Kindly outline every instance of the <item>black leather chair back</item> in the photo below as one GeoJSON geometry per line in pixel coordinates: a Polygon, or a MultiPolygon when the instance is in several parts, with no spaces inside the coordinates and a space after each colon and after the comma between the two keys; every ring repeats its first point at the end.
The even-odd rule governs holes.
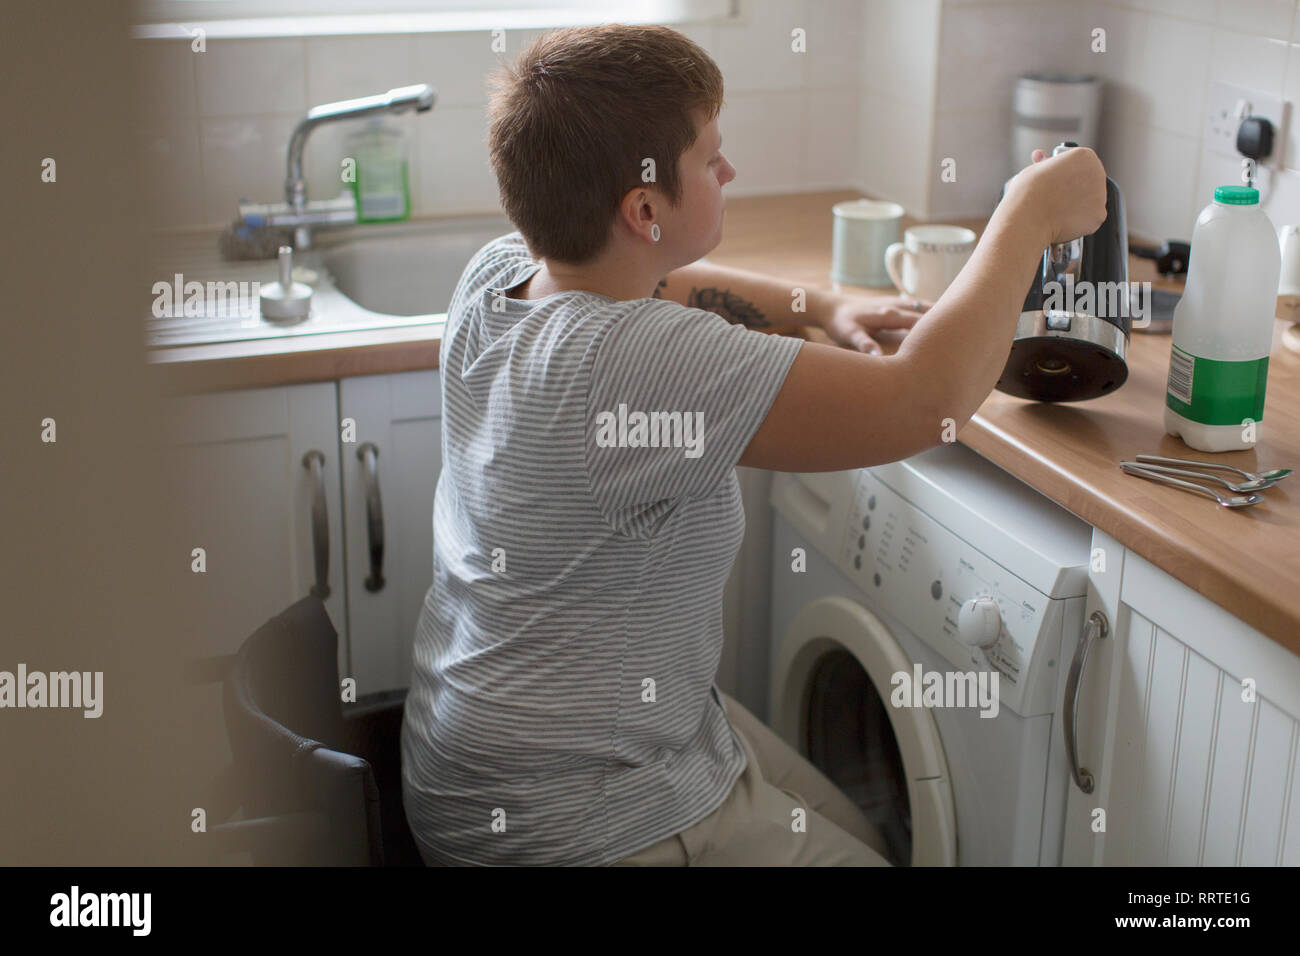
{"type": "MultiPolygon", "coordinates": [[[[338,637],[320,599],[311,594],[267,622],[245,641],[237,656],[225,692],[226,724],[245,796],[245,816],[281,818],[274,839],[262,840],[252,851],[256,863],[274,865],[384,865],[383,817],[380,794],[370,762],[344,750],[349,734],[343,712],[337,661],[338,637]]],[[[387,743],[396,752],[397,739],[387,743]]]]}

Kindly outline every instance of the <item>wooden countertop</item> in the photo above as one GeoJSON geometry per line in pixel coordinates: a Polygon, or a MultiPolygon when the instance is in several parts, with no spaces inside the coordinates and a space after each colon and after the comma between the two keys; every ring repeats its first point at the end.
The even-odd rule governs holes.
{"type": "MultiPolygon", "coordinates": [[[[1295,653],[1300,653],[1300,476],[1269,488],[1261,505],[1233,511],[1186,492],[1123,474],[1117,463],[1141,452],[1218,461],[1249,470],[1278,466],[1300,467],[1300,357],[1279,344],[1286,323],[1277,320],[1269,368],[1268,391],[1259,444],[1249,451],[1212,455],[1192,450],[1163,431],[1162,413],[1171,335],[1133,332],[1128,355],[1129,379],[1116,393],[1087,402],[1054,405],[1021,400],[994,390],[957,439],[1295,653]]],[[[441,326],[412,327],[172,349],[152,354],[167,390],[244,388],[436,367],[441,326]]],[[[830,288],[832,203],[861,195],[849,190],[727,200],[724,240],[707,258],[720,264],[769,272],[811,287],[830,288]]],[[[1181,281],[1158,280],[1151,261],[1132,259],[1129,279],[1181,291],[1181,281]]],[[[875,336],[887,353],[895,350],[903,334],[885,332],[875,336]]],[[[895,292],[844,287],[843,291],[886,297],[895,292]]],[[[984,221],[959,221],[979,233],[984,221]]]]}
{"type": "MultiPolygon", "coordinates": [[[[1209,459],[1252,471],[1278,466],[1300,467],[1300,356],[1279,344],[1287,323],[1276,319],[1259,444],[1253,450],[1216,455],[1193,450],[1163,431],[1164,396],[1172,338],[1169,334],[1132,333],[1127,360],[1131,371],[1126,384],[1108,396],[1081,403],[1053,404],[1025,401],[995,390],[958,435],[958,440],[1290,650],[1300,654],[1300,475],[1266,490],[1262,503],[1234,511],[1187,492],[1124,474],[1117,462],[1147,452],[1169,457],[1209,459]]],[[[830,287],[831,204],[860,196],[852,191],[727,201],[724,240],[707,258],[720,264],[769,271],[813,286],[830,287]]],[[[1150,260],[1130,259],[1130,279],[1181,292],[1183,282],[1159,279],[1150,260]]],[[[904,333],[883,333],[875,336],[887,353],[895,351],[904,333]]],[[[897,292],[844,287],[843,291],[888,297],[897,292]]],[[[985,221],[958,221],[981,234],[985,221]]],[[[818,329],[807,337],[825,340],[818,329]]]]}
{"type": "Polygon", "coordinates": [[[201,393],[336,380],[348,377],[438,368],[442,325],[436,324],[393,327],[176,347],[151,350],[149,367],[162,394],[201,393]]]}

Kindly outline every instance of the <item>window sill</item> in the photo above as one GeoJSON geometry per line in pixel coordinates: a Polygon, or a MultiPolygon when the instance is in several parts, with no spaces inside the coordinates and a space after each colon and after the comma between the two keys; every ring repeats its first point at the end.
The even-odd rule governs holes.
{"type": "MultiPolygon", "coordinates": [[[[489,31],[494,29],[525,30],[596,24],[609,22],[608,14],[587,9],[551,9],[462,11],[257,18],[142,24],[133,27],[132,36],[138,39],[165,39],[192,38],[200,28],[207,39],[299,37],[489,31]]],[[[735,4],[737,12],[727,16],[681,17],[665,20],[662,15],[640,17],[629,11],[620,15],[618,22],[681,24],[701,23],[718,24],[743,22],[743,5],[735,4]]]]}

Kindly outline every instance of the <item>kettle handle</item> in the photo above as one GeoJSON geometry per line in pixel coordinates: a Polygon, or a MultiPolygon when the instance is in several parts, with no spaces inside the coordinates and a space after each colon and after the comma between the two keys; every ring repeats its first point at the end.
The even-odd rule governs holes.
{"type": "MultiPolygon", "coordinates": [[[[1048,251],[1044,267],[1049,279],[1058,281],[1068,273],[1077,277],[1082,256],[1082,236],[1068,241],[1052,244],[1048,251]]],[[[1063,141],[1052,149],[1053,157],[1078,146],[1077,142],[1063,141]]]]}
{"type": "MultiPolygon", "coordinates": [[[[1051,255],[1051,260],[1055,262],[1059,262],[1066,258],[1066,251],[1065,247],[1068,243],[1057,243],[1052,246],[1051,255]]],[[[1071,148],[1078,147],[1077,143],[1070,141],[1063,141],[1053,148],[1052,153],[1053,157],[1057,156],[1071,148]]]]}

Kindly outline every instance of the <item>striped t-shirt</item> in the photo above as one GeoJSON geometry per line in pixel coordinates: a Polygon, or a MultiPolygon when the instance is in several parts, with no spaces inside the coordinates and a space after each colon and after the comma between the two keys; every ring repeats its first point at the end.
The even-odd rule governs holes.
{"type": "Polygon", "coordinates": [[[723,802],[747,760],[713,685],[723,640],[722,591],[742,538],[745,520],[734,467],[779,391],[802,341],[750,331],[709,312],[654,298],[623,300],[575,289],[528,302],[503,295],[539,269],[517,231],[492,241],[473,256],[452,296],[440,352],[443,403],[442,470],[434,500],[434,576],[418,621],[402,735],[404,803],[413,832],[428,856],[447,864],[610,864],[699,821],[723,802]]]}

